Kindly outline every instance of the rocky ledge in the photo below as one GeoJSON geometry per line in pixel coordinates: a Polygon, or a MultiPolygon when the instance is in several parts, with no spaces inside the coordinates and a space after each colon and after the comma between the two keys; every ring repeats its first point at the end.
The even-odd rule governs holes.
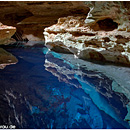
{"type": "MultiPolygon", "coordinates": [[[[11,42],[10,38],[11,40],[11,36],[13,36],[16,31],[16,28],[11,26],[3,25],[1,22],[0,24],[0,45],[7,44],[9,44],[11,42]]],[[[0,69],[4,69],[6,66],[7,65],[14,64],[18,62],[18,60],[14,57],[16,56],[14,56],[10,53],[1,48],[0,49],[0,69]]]]}
{"type": "Polygon", "coordinates": [[[129,25],[130,25],[128,11],[123,5],[122,2],[107,2],[103,1],[105,2],[86,2],[86,4],[88,4],[90,8],[90,12],[88,13],[87,17],[81,16],[71,16],[60,18],[58,19],[58,23],[47,28],[46,27],[44,33],[46,46],[51,49],[56,51],[63,52],[69,52],[73,53],[76,57],[84,59],[90,59],[98,61],[103,61],[123,64],[130,65],[130,35],[129,30],[130,32],[129,25]]]}
{"type": "Polygon", "coordinates": [[[7,44],[8,40],[12,37],[10,36],[13,36],[16,31],[16,28],[11,26],[3,25],[1,22],[0,24],[0,44],[7,44]]]}

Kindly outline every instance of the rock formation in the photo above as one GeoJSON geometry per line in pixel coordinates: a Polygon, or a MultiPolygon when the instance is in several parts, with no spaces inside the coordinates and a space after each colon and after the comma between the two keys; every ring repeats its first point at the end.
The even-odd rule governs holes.
{"type": "MultiPolygon", "coordinates": [[[[13,36],[17,41],[22,40],[39,41],[44,40],[43,31],[45,27],[47,27],[44,32],[46,45],[49,48],[58,52],[73,53],[76,57],[81,58],[86,60],[90,59],[98,61],[117,63],[124,64],[130,66],[130,12],[130,2],[96,1],[97,2],[69,1],[71,2],[65,1],[32,1],[14,2],[10,1],[6,2],[5,1],[0,3],[0,8],[1,20],[0,20],[3,24],[0,23],[0,44],[7,44],[8,40],[13,36]],[[58,18],[58,23],[56,23],[58,18]],[[16,30],[16,26],[17,28],[17,33],[16,30]]],[[[112,89],[117,92],[122,93],[130,100],[129,92],[130,92],[129,86],[130,82],[128,77],[122,81],[121,78],[123,77],[122,75],[114,74],[117,70],[116,68],[112,70],[113,75],[111,77],[120,84],[118,85],[113,82],[112,89]],[[119,89],[119,85],[121,86],[119,89]]],[[[4,68],[6,65],[13,64],[17,63],[17,59],[11,54],[0,48],[0,69],[4,68]]],[[[126,121],[130,122],[130,103],[127,105],[128,113],[125,119],[126,121]]],[[[63,78],[62,80],[70,83],[68,79],[72,78],[67,75],[64,75],[69,78],[67,79],[63,78]]],[[[99,66],[98,70],[102,69],[104,73],[106,70],[106,65],[105,68],[99,66]]],[[[58,74],[57,77],[62,78],[58,74]]],[[[50,66],[55,65],[50,63],[50,66]]],[[[121,72],[119,67],[118,72],[121,72]]],[[[62,71],[64,73],[64,67],[62,71]]],[[[109,66],[107,69],[111,68],[109,66]]],[[[79,81],[77,77],[78,82],[79,81]]]]}
{"type": "MultiPolygon", "coordinates": [[[[7,44],[11,43],[10,42],[11,35],[12,37],[16,31],[16,28],[11,26],[3,25],[1,22],[0,25],[0,45],[7,44]]],[[[5,67],[6,65],[13,64],[17,63],[17,60],[13,55],[1,48],[0,49],[0,69],[6,68],[5,67]]]]}
{"type": "Polygon", "coordinates": [[[51,26],[52,25],[56,23],[58,18],[67,16],[72,15],[76,16],[79,15],[87,15],[87,14],[89,10],[88,6],[82,1],[39,1],[1,1],[0,4],[0,9],[1,21],[3,24],[10,25],[17,27],[17,33],[19,36],[18,40],[23,40],[27,38],[28,40],[39,41],[45,40],[44,39],[43,32],[45,27],[51,26]]]}
{"type": "Polygon", "coordinates": [[[57,51],[59,50],[68,51],[75,54],[78,57],[84,59],[88,59],[111,62],[115,63],[119,63],[123,64],[130,65],[130,35],[129,31],[130,31],[129,27],[130,27],[129,17],[127,9],[122,2],[107,2],[103,1],[105,2],[86,2],[87,5],[90,6],[90,11],[87,16],[88,17],[80,16],[71,16],[60,18],[58,19],[58,23],[47,28],[46,27],[44,32],[46,45],[49,48],[57,51]]]}
{"type": "Polygon", "coordinates": [[[1,48],[0,49],[0,69],[4,69],[7,65],[14,64],[16,64],[18,61],[15,56],[14,56],[10,53],[1,48]]]}
{"type": "Polygon", "coordinates": [[[112,2],[96,1],[98,2],[86,2],[86,3],[90,8],[90,12],[89,12],[85,21],[85,23],[89,24],[89,25],[93,26],[93,29],[99,31],[97,30],[102,30],[111,31],[116,28],[118,28],[119,31],[125,31],[129,32],[130,30],[129,24],[130,25],[129,21],[130,15],[129,17],[127,8],[124,7],[124,3],[116,1],[114,2],[110,1],[112,2]],[[104,20],[106,21],[101,21],[104,20]],[[108,20],[109,18],[109,22],[108,20]],[[111,22],[110,20],[111,18],[111,22]]]}
{"type": "Polygon", "coordinates": [[[3,25],[4,24],[0,23],[0,44],[7,44],[8,40],[12,37],[10,36],[13,36],[16,31],[16,28],[15,27],[3,25]]]}

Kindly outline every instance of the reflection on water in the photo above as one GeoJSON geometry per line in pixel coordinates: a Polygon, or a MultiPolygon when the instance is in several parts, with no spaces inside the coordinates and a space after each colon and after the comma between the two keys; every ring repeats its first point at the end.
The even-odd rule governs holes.
{"type": "Polygon", "coordinates": [[[122,94],[116,93],[112,91],[111,86],[113,81],[106,77],[100,73],[89,71],[83,68],[77,67],[69,63],[61,58],[59,53],[51,52],[47,53],[47,48],[38,47],[11,47],[13,48],[6,47],[7,50],[17,57],[19,62],[15,65],[7,66],[4,70],[0,70],[0,125],[16,125],[16,128],[81,128],[130,128],[127,123],[123,121],[123,120],[127,113],[126,105],[129,101],[122,94]]]}

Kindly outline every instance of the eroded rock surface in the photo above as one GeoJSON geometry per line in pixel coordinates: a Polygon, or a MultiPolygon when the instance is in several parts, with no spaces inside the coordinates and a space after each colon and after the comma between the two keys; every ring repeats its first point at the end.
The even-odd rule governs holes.
{"type": "Polygon", "coordinates": [[[44,39],[43,32],[45,27],[51,26],[52,25],[56,23],[58,18],[67,16],[72,15],[76,16],[79,15],[87,15],[88,11],[89,13],[89,9],[88,6],[83,1],[41,1],[1,1],[0,4],[0,9],[1,21],[3,24],[10,25],[18,27],[17,28],[16,40],[24,40],[26,39],[36,41],[43,41],[44,39]]]}
{"type": "Polygon", "coordinates": [[[130,65],[130,39],[129,26],[130,24],[129,19],[129,15],[125,15],[128,13],[127,8],[125,8],[121,2],[96,2],[92,3],[91,1],[91,4],[85,3],[90,6],[90,11],[87,16],[88,17],[80,16],[70,16],[58,19],[58,23],[47,28],[46,27],[44,33],[45,37],[45,41],[48,48],[52,49],[57,51],[59,49],[56,48],[60,48],[60,52],[63,49],[75,54],[78,57],[84,59],[90,59],[94,60],[111,62],[116,63],[120,63],[130,65]]]}
{"type": "Polygon", "coordinates": [[[16,28],[11,26],[3,25],[1,22],[0,24],[0,44],[7,44],[8,40],[12,37],[10,36],[13,36],[16,31],[16,28]]]}
{"type": "Polygon", "coordinates": [[[114,1],[109,2],[103,1],[98,1],[96,2],[86,2],[86,3],[90,8],[90,12],[89,12],[85,21],[85,23],[89,24],[89,25],[93,26],[93,29],[98,31],[99,30],[111,30],[117,28],[119,29],[117,30],[124,31],[128,31],[129,33],[130,29],[130,25],[129,21],[130,15],[129,17],[128,10],[129,8],[125,6],[128,2],[123,3],[123,2],[116,1],[112,2],[114,1]],[[112,19],[111,21],[109,20],[108,22],[108,19],[112,19]],[[101,21],[104,20],[106,21],[101,21]]]}

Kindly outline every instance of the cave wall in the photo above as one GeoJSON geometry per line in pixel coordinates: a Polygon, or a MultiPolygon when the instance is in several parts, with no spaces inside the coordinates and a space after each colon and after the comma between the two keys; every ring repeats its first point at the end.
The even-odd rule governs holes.
{"type": "Polygon", "coordinates": [[[81,1],[38,1],[1,1],[0,4],[0,13],[1,17],[0,20],[3,24],[17,27],[17,35],[19,35],[19,37],[15,36],[20,40],[25,40],[27,39],[31,41],[42,41],[44,38],[43,34],[44,28],[52,25],[56,23],[57,23],[58,18],[67,16],[72,15],[76,16],[79,15],[84,15],[86,16],[89,10],[88,6],[81,1]]]}
{"type": "MultiPolygon", "coordinates": [[[[16,38],[20,40],[29,39],[27,40],[41,41],[44,39],[43,32],[45,27],[48,27],[52,25],[57,23],[58,18],[70,16],[83,16],[87,17],[85,23],[94,23],[94,21],[98,24],[97,20],[104,20],[105,18],[109,18],[108,19],[112,17],[115,23],[115,27],[116,27],[118,23],[118,27],[121,30],[125,30],[126,25],[127,26],[127,30],[129,30],[129,26],[128,22],[130,18],[130,10],[130,2],[125,1],[123,2],[109,2],[97,1],[99,2],[83,1],[0,1],[0,13],[1,17],[0,20],[3,24],[11,26],[15,26],[17,29],[17,36],[18,34],[20,38],[16,38]],[[119,25],[121,23],[122,26],[119,25]]],[[[94,25],[93,29],[98,30],[99,30],[99,25],[97,24],[92,24],[94,25]]],[[[99,23],[101,22],[105,24],[106,21],[99,21],[99,23]]],[[[108,27],[103,26],[100,28],[104,28],[108,29],[108,27]]],[[[110,27],[111,25],[111,21],[109,25],[110,27]]]]}
{"type": "Polygon", "coordinates": [[[0,13],[1,17],[0,20],[3,24],[16,27],[16,33],[11,37],[17,41],[44,41],[44,35],[46,44],[50,49],[61,52],[74,53],[76,57],[84,59],[90,59],[98,61],[106,61],[116,63],[120,63],[130,65],[130,33],[129,35],[130,29],[130,12],[129,14],[130,8],[130,2],[96,1],[97,2],[85,1],[87,2],[81,1],[0,1],[0,13]]]}
{"type": "Polygon", "coordinates": [[[89,1],[84,3],[90,8],[90,10],[86,16],[70,16],[62,18],[59,18],[57,24],[51,26],[45,29],[44,33],[45,37],[46,46],[49,48],[57,51],[57,48],[59,48],[62,50],[67,50],[74,54],[76,57],[88,60],[102,61],[130,65],[130,22],[129,20],[130,18],[128,5],[126,8],[127,3],[123,2],[104,1],[100,1],[92,2],[89,1]]]}

